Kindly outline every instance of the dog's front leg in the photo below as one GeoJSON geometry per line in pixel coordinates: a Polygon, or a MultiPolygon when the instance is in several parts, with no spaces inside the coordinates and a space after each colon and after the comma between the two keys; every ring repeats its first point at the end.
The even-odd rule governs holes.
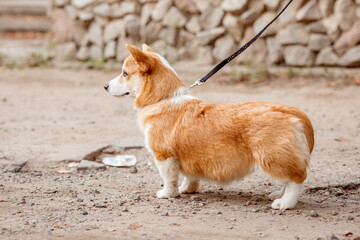
{"type": "Polygon", "coordinates": [[[161,190],[157,192],[157,198],[168,198],[175,197],[179,196],[178,185],[178,179],[180,170],[179,167],[179,161],[176,157],[171,157],[164,161],[159,161],[155,160],[157,166],[160,174],[164,181],[164,188],[161,190]]]}

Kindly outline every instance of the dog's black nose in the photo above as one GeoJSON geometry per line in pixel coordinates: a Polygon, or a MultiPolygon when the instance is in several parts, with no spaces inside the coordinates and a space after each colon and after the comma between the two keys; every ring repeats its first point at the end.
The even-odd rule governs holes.
{"type": "Polygon", "coordinates": [[[104,85],[104,89],[107,90],[109,86],[109,84],[108,83],[104,85]]]}

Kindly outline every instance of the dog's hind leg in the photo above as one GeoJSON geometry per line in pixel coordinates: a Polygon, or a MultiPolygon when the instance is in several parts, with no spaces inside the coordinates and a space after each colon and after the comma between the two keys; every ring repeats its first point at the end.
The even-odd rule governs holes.
{"type": "Polygon", "coordinates": [[[301,190],[301,186],[307,175],[306,170],[306,166],[301,164],[301,160],[294,158],[293,162],[281,160],[271,162],[267,164],[260,165],[262,169],[275,179],[285,183],[285,191],[281,191],[273,193],[268,197],[281,197],[280,199],[276,199],[272,204],[272,208],[284,210],[294,208],[297,202],[300,195],[301,190]],[[284,163],[288,163],[288,165],[283,166],[279,163],[284,163]]]}
{"type": "Polygon", "coordinates": [[[184,179],[180,187],[179,188],[179,192],[183,194],[189,194],[197,192],[197,191],[199,187],[199,180],[186,177],[185,175],[184,178],[184,179]]]}
{"type": "Polygon", "coordinates": [[[168,198],[175,197],[179,196],[178,183],[178,179],[180,171],[179,162],[177,158],[171,157],[164,161],[157,161],[155,160],[157,166],[160,174],[164,181],[164,188],[161,190],[157,192],[157,198],[168,198]]]}
{"type": "MultiPolygon", "coordinates": [[[[307,176],[307,164],[306,159],[299,154],[297,155],[283,151],[282,156],[279,154],[278,156],[269,154],[263,156],[270,156],[267,158],[259,159],[263,161],[258,161],[261,168],[266,172],[273,178],[280,181],[285,183],[285,189],[284,193],[280,199],[276,199],[272,204],[272,208],[284,210],[294,208],[297,202],[300,195],[301,190],[301,186],[307,176]],[[299,155],[303,158],[298,157],[299,155]]],[[[278,149],[278,152],[281,153],[281,149],[278,149]]],[[[276,197],[277,194],[273,194],[272,196],[276,197]]]]}
{"type": "Polygon", "coordinates": [[[301,189],[301,184],[298,184],[294,182],[289,182],[286,184],[285,191],[285,192],[282,198],[274,200],[272,204],[272,208],[274,209],[278,209],[282,210],[294,208],[297,202],[300,195],[301,189]]]}

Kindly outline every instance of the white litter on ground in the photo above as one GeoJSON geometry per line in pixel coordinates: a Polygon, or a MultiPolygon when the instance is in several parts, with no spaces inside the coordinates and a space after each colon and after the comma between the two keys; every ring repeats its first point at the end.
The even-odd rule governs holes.
{"type": "Polygon", "coordinates": [[[106,157],[103,159],[103,163],[106,165],[116,167],[130,167],[135,165],[136,163],[136,157],[133,155],[118,155],[115,157],[106,157]]]}

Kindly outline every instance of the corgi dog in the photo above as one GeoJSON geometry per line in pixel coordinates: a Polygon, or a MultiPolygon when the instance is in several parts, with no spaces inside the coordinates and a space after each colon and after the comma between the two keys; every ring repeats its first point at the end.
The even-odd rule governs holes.
{"type": "Polygon", "coordinates": [[[221,104],[214,104],[204,101],[192,96],[186,88],[187,84],[181,80],[175,71],[164,58],[155,52],[148,46],[143,43],[142,50],[132,45],[125,45],[131,54],[125,59],[121,74],[104,86],[105,90],[112,95],[118,97],[128,95],[134,97],[134,103],[138,116],[138,124],[145,136],[145,146],[154,158],[157,167],[164,182],[163,189],[157,192],[157,198],[172,198],[187,193],[194,193],[198,191],[200,180],[210,180],[222,183],[227,183],[240,179],[258,167],[274,179],[278,180],[284,184],[281,190],[269,195],[273,199],[272,208],[284,210],[295,207],[299,197],[302,184],[307,176],[307,168],[314,145],[314,134],[311,122],[305,113],[297,108],[274,103],[252,102],[221,104]],[[185,176],[182,185],[178,187],[179,174],[185,176]]]}

